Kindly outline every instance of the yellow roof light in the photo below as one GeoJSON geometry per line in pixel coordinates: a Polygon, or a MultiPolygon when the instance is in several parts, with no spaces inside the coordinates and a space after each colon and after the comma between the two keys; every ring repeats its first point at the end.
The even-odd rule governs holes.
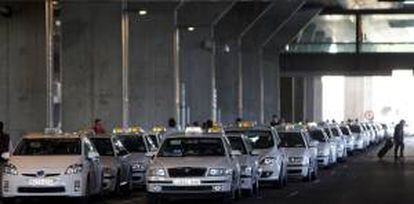
{"type": "Polygon", "coordinates": [[[254,123],[249,121],[241,121],[243,122],[239,122],[238,125],[237,123],[238,127],[243,128],[249,128],[254,127],[254,123]]]}
{"type": "Polygon", "coordinates": [[[153,128],[152,126],[151,132],[154,133],[161,133],[166,132],[166,128],[162,126],[154,126],[153,128]]]}

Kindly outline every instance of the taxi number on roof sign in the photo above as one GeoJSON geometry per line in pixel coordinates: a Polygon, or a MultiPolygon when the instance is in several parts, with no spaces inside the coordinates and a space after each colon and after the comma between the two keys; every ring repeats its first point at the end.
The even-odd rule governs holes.
{"type": "Polygon", "coordinates": [[[173,184],[179,186],[187,186],[200,185],[201,183],[200,179],[175,179],[174,181],[173,179],[173,184]]]}

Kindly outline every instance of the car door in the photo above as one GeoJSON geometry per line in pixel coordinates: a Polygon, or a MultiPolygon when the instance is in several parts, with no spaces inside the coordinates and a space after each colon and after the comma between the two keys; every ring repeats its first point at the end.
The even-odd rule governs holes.
{"type": "Polygon", "coordinates": [[[129,182],[130,175],[131,173],[130,169],[131,169],[130,159],[130,155],[129,153],[119,140],[115,138],[111,139],[113,140],[114,147],[116,154],[116,158],[118,161],[118,162],[120,165],[121,173],[120,171],[121,181],[124,182],[129,182]]]}
{"type": "Polygon", "coordinates": [[[96,162],[96,158],[90,158],[89,156],[94,152],[91,144],[89,140],[85,139],[83,141],[84,155],[85,163],[86,161],[88,171],[89,181],[90,182],[88,187],[94,192],[95,192],[98,185],[98,181],[97,177],[98,167],[96,162]]]}

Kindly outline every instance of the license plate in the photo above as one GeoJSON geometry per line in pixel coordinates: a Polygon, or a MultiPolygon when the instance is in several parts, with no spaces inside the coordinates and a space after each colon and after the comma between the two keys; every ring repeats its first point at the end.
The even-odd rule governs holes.
{"type": "Polygon", "coordinates": [[[55,183],[53,179],[50,179],[41,178],[37,179],[30,179],[29,181],[29,185],[34,186],[50,186],[54,184],[55,183]]]}
{"type": "Polygon", "coordinates": [[[182,186],[187,186],[200,185],[201,183],[202,182],[198,179],[177,179],[173,181],[174,186],[175,185],[182,186]]]}

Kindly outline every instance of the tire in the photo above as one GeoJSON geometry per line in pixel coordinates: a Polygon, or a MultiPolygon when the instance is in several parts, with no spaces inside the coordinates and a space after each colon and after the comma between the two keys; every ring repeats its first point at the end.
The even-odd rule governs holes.
{"type": "Polygon", "coordinates": [[[285,179],[284,173],[284,169],[285,168],[281,167],[279,175],[279,179],[276,181],[275,186],[278,189],[280,189],[284,187],[285,179]]]}
{"type": "Polygon", "coordinates": [[[17,203],[15,198],[2,198],[2,203],[5,204],[13,204],[17,203]]]}
{"type": "Polygon", "coordinates": [[[147,194],[147,203],[150,204],[161,204],[162,202],[162,200],[160,196],[152,194],[147,194]]]}
{"type": "Polygon", "coordinates": [[[317,179],[318,177],[318,166],[316,165],[315,164],[314,169],[312,173],[311,180],[313,181],[317,179]]]}
{"type": "MultiPolygon", "coordinates": [[[[224,195],[221,201],[222,204],[233,204],[234,200],[234,192],[230,192],[232,193],[228,193],[224,195]]],[[[153,204],[155,204],[154,202],[153,204]]]]}
{"type": "Polygon", "coordinates": [[[122,195],[126,197],[128,197],[132,196],[133,187],[132,184],[132,175],[131,173],[128,179],[128,183],[125,185],[121,187],[122,195]]]}

